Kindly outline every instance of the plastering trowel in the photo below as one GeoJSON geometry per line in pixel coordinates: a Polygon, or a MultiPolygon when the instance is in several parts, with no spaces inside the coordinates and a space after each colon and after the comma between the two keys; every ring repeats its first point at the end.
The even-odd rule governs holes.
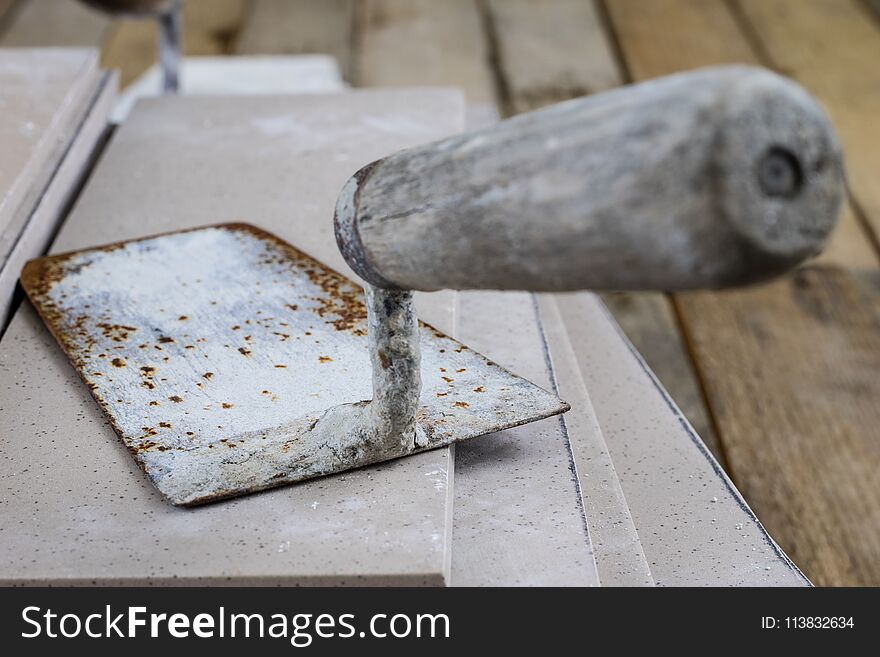
{"type": "Polygon", "coordinates": [[[123,440],[160,491],[174,504],[196,504],[387,460],[551,416],[567,409],[566,403],[416,320],[411,291],[472,288],[541,290],[715,288],[758,281],[780,273],[816,253],[833,226],[844,188],[841,155],[830,124],[812,99],[796,85],[759,68],[727,67],[696,71],[569,102],[511,119],[491,128],[397,153],[360,169],[342,189],[336,208],[336,240],[349,265],[366,283],[363,297],[360,286],[264,231],[245,224],[229,224],[173,233],[31,261],[22,274],[24,289],[123,440]]]}

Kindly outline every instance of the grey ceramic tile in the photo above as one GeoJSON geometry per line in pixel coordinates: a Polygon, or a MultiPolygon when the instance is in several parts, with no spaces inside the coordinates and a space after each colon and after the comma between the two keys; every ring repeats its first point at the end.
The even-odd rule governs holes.
{"type": "Polygon", "coordinates": [[[610,454],[655,581],[659,585],[801,586],[808,582],[764,530],[744,500],[594,294],[554,295],[573,347],[578,366],[591,397],[610,454]]]}
{"type": "MultiPolygon", "coordinates": [[[[29,305],[21,307],[0,344],[0,479],[4,488],[0,550],[8,557],[0,563],[0,581],[26,583],[270,583],[443,583],[448,564],[448,522],[451,515],[449,450],[437,450],[386,464],[195,509],[177,509],[162,501],[127,453],[29,305]]],[[[332,215],[337,191],[358,166],[400,148],[460,130],[464,112],[459,94],[446,91],[378,91],[322,96],[157,99],[141,102],[113,138],[54,245],[55,252],[184,227],[229,221],[246,221],[264,227],[338,269],[346,271],[332,235],[332,215]]],[[[452,299],[442,295],[426,295],[419,301],[423,316],[451,331],[452,299]]]]}
{"type": "MultiPolygon", "coordinates": [[[[603,581],[602,570],[611,583],[644,583],[651,578],[632,522],[623,532],[620,517],[629,518],[623,494],[614,499],[605,485],[597,492],[591,480],[570,478],[576,464],[566,459],[576,456],[575,446],[603,442],[585,390],[574,391],[565,379],[558,393],[573,405],[560,424],[558,418],[489,436],[456,447],[458,477],[453,515],[453,585],[529,584],[534,585],[594,585],[603,581]],[[601,521],[608,515],[609,523],[600,523],[598,535],[591,528],[585,538],[583,528],[596,526],[592,513],[601,521]],[[592,543],[594,567],[588,554],[592,543]],[[568,462],[566,473],[557,467],[568,462]],[[511,467],[519,474],[509,476],[511,467]]],[[[562,363],[553,363],[552,373],[544,354],[544,342],[551,348],[553,336],[545,325],[543,338],[534,305],[529,294],[466,293],[458,313],[458,332],[464,331],[515,371],[523,368],[548,388],[562,363]]],[[[499,120],[493,105],[468,106],[468,129],[486,128],[499,120]]]]}
{"type": "Polygon", "coordinates": [[[97,52],[85,49],[0,49],[0,144],[4,145],[0,153],[0,236],[19,229],[21,224],[28,217],[71,141],[94,95],[98,83],[97,52]]]}
{"type": "Polygon", "coordinates": [[[562,418],[570,444],[574,465],[576,469],[600,580],[603,586],[653,586],[654,582],[621,485],[576,358],[568,333],[553,296],[544,294],[535,296],[556,384],[557,393],[569,402],[572,408],[562,418]]]}
{"type": "MultiPolygon", "coordinates": [[[[589,586],[600,584],[565,426],[559,417],[552,418],[478,438],[456,446],[455,500],[453,515],[452,584],[458,586],[508,585],[589,586]]],[[[460,292],[456,337],[508,369],[550,390],[554,386],[536,306],[530,293],[460,292]]]]}
{"type": "MultiPolygon", "coordinates": [[[[563,415],[585,511],[599,579],[602,585],[650,585],[654,582],[646,552],[661,575],[660,584],[805,584],[804,580],[760,526],[689,427],[593,294],[573,295],[537,295],[543,331],[560,395],[572,404],[572,410],[563,415]],[[732,525],[712,535],[717,518],[706,517],[701,491],[708,480],[722,495],[712,496],[722,515],[734,518],[732,525]],[[686,456],[678,465],[683,476],[667,478],[665,469],[676,457],[655,468],[652,449],[671,449],[686,456]],[[642,535],[638,530],[628,503],[628,495],[635,497],[642,535]],[[614,459],[629,475],[622,484],[614,459]],[[615,443],[612,450],[605,440],[609,435],[615,443]],[[565,322],[557,304],[567,309],[565,322]],[[634,475],[634,464],[644,465],[634,475]]],[[[512,514],[507,492],[498,498],[487,491],[500,487],[491,464],[494,437],[486,437],[482,454],[480,441],[458,447],[453,564],[453,583],[554,582],[555,573],[545,571],[545,563],[555,558],[555,532],[547,531],[545,540],[505,541],[544,516],[547,506],[560,500],[552,486],[529,490],[529,513],[512,514]],[[487,517],[498,512],[511,523],[506,532],[495,531],[487,517]]],[[[498,344],[515,344],[528,350],[519,332],[529,322],[522,317],[509,323],[506,335],[483,347],[490,352],[498,344]]],[[[476,129],[497,122],[497,115],[472,106],[468,114],[469,128],[476,129]]],[[[481,306],[469,308],[479,322],[481,306]]],[[[514,371],[519,354],[508,354],[514,371]]],[[[495,321],[511,309],[507,308],[492,316],[495,321]]],[[[560,579],[561,584],[580,581],[560,579]]]]}
{"type": "MultiPolygon", "coordinates": [[[[235,57],[221,56],[196,56],[184,57],[181,62],[179,94],[188,95],[244,95],[308,93],[325,93],[345,90],[346,86],[342,80],[336,60],[328,55],[240,55],[235,57]]],[[[162,79],[158,64],[154,64],[120,94],[120,99],[113,112],[113,122],[121,122],[138,99],[162,95],[162,79]]]]}
{"type": "Polygon", "coordinates": [[[109,112],[116,98],[117,84],[117,74],[105,73],[99,80],[93,96],[85,108],[85,114],[74,131],[71,143],[65,145],[62,158],[52,173],[51,179],[47,185],[37,196],[36,206],[29,215],[24,207],[6,232],[0,233],[0,336],[6,327],[14,298],[13,294],[21,270],[26,261],[44,253],[52,236],[63,218],[63,214],[84,175],[108,126],[109,112]]]}

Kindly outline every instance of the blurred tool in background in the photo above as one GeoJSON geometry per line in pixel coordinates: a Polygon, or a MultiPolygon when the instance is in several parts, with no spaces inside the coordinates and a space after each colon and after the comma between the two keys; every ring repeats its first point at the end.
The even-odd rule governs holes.
{"type": "Polygon", "coordinates": [[[177,92],[179,87],[179,74],[181,54],[182,12],[182,0],[81,0],[86,4],[115,15],[138,17],[154,17],[159,25],[158,51],[163,81],[163,91],[169,94],[177,92]]]}

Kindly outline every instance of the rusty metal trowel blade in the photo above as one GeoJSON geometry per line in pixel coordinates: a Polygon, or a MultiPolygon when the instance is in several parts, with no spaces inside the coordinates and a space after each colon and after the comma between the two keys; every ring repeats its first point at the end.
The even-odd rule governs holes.
{"type": "MultiPolygon", "coordinates": [[[[372,396],[365,309],[361,287],[275,237],[246,224],[229,224],[168,234],[31,261],[21,274],[25,291],[129,449],[161,493],[173,504],[195,504],[251,492],[365,464],[315,463],[309,430],[328,408],[368,399],[372,396]]],[[[418,420],[429,439],[426,450],[564,412],[569,407],[554,395],[515,375],[427,325],[421,325],[422,389],[418,420]]]]}

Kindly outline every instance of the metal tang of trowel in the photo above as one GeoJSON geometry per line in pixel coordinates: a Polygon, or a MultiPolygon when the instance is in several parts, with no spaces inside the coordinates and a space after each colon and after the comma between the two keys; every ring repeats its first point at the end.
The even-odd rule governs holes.
{"type": "Polygon", "coordinates": [[[695,71],[568,102],[510,119],[490,128],[397,153],[362,168],[344,185],[336,205],[336,241],[347,262],[365,283],[365,289],[253,225],[229,224],[179,232],[33,260],[21,274],[25,291],[125,443],[161,493],[173,504],[191,505],[338,472],[434,448],[565,412],[569,405],[416,319],[412,290],[475,289],[558,291],[585,289],[695,289],[747,284],[777,275],[817,252],[833,226],[843,196],[843,161],[830,124],[815,102],[797,85],[760,68],[726,67],[695,71]]]}

